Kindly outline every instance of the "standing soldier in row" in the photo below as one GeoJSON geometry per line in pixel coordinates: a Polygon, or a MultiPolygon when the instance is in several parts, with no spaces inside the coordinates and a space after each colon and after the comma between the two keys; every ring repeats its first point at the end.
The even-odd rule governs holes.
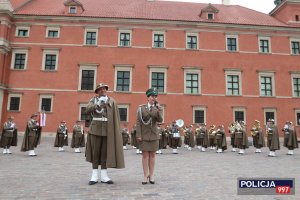
{"type": "Polygon", "coordinates": [[[190,125],[188,128],[187,126],[186,133],[188,136],[188,142],[187,140],[188,144],[188,150],[191,151],[193,147],[194,149],[195,145],[195,139],[194,134],[192,129],[193,127],[193,125],[190,125]]]}
{"type": "Polygon", "coordinates": [[[27,123],[26,129],[24,135],[23,142],[21,147],[21,151],[25,152],[27,151],[30,153],[27,155],[32,156],[36,156],[36,154],[34,150],[40,143],[41,135],[41,129],[38,122],[37,121],[37,114],[32,114],[30,119],[27,123]]]}
{"type": "Polygon", "coordinates": [[[88,114],[91,114],[93,118],[90,125],[87,138],[86,151],[86,161],[92,163],[92,175],[90,180],[89,185],[95,185],[98,181],[98,168],[101,164],[101,174],[100,179],[102,183],[113,184],[113,181],[108,177],[107,172],[107,168],[125,168],[124,157],[122,145],[122,138],[120,130],[120,124],[119,113],[116,101],[112,98],[107,96],[108,86],[101,83],[96,87],[95,92],[96,94],[89,102],[86,109],[88,114]]]}
{"type": "Polygon", "coordinates": [[[55,137],[54,147],[58,147],[59,148],[59,152],[64,152],[63,146],[68,146],[68,130],[66,126],[66,123],[63,119],[57,129],[56,138],[55,137]]]}
{"type": "Polygon", "coordinates": [[[253,138],[253,145],[256,149],[255,153],[259,153],[263,152],[261,150],[262,147],[265,147],[265,143],[264,136],[262,129],[260,125],[260,122],[257,120],[255,120],[254,124],[251,130],[251,134],[253,138]]]}
{"type": "Polygon", "coordinates": [[[296,131],[294,127],[292,122],[288,121],[285,124],[283,129],[282,130],[284,133],[284,147],[288,148],[288,155],[292,155],[294,154],[293,151],[295,148],[299,148],[298,145],[298,141],[296,131]]]}
{"type": "Polygon", "coordinates": [[[77,120],[75,125],[73,127],[73,133],[71,143],[71,148],[75,148],[75,153],[81,153],[80,148],[81,147],[85,147],[85,139],[83,125],[82,126],[81,121],[77,120]]]}
{"type": "Polygon", "coordinates": [[[4,123],[2,134],[0,141],[0,148],[3,148],[3,154],[11,154],[10,147],[13,146],[17,146],[17,127],[14,121],[14,117],[12,116],[11,115],[8,119],[8,121],[4,123]]]}
{"type": "Polygon", "coordinates": [[[228,128],[229,130],[231,142],[232,150],[230,151],[235,152],[236,152],[236,148],[237,148],[235,141],[235,123],[231,123],[228,128]]]}
{"type": "Polygon", "coordinates": [[[215,141],[216,125],[211,125],[209,130],[208,133],[208,140],[209,138],[208,142],[209,141],[208,143],[211,150],[215,149],[216,147],[215,141]]]}
{"type": "Polygon", "coordinates": [[[159,147],[157,151],[156,150],[156,154],[162,154],[162,151],[161,151],[163,148],[163,132],[164,132],[162,128],[161,127],[161,123],[157,123],[157,130],[159,137],[159,147]]]}
{"type": "Polygon", "coordinates": [[[235,129],[235,143],[237,147],[238,148],[240,149],[239,154],[243,154],[245,153],[245,149],[249,147],[248,144],[248,138],[246,129],[246,125],[245,122],[241,121],[240,123],[238,122],[236,122],[235,129]]]}
{"type": "Polygon", "coordinates": [[[135,124],[132,129],[131,132],[131,145],[132,145],[135,150],[136,148],[136,154],[142,154],[142,153],[139,148],[139,141],[137,141],[136,134],[136,124],[135,124]]]}
{"type": "Polygon", "coordinates": [[[201,150],[203,152],[205,152],[207,147],[208,147],[208,134],[207,130],[206,125],[205,123],[202,123],[198,125],[197,126],[195,133],[196,137],[196,142],[197,148],[201,150]]]}
{"type": "Polygon", "coordinates": [[[172,152],[173,154],[177,154],[178,153],[177,148],[181,146],[180,142],[181,138],[180,135],[179,128],[176,124],[176,121],[173,121],[171,127],[170,127],[169,144],[170,148],[172,148],[172,152]]]}
{"type": "Polygon", "coordinates": [[[220,125],[216,131],[215,138],[215,143],[217,147],[217,153],[221,153],[225,150],[227,149],[227,145],[225,132],[224,125],[220,125]]]}
{"type": "Polygon", "coordinates": [[[127,150],[127,145],[129,141],[129,132],[127,128],[127,125],[125,124],[123,129],[122,130],[122,134],[121,132],[122,136],[123,144],[123,149],[126,150],[127,150]]]}
{"type": "Polygon", "coordinates": [[[275,157],[275,151],[280,149],[279,137],[278,133],[278,129],[275,123],[274,119],[269,119],[267,123],[266,129],[267,135],[267,146],[268,146],[270,151],[268,156],[273,157],[275,157]]]}

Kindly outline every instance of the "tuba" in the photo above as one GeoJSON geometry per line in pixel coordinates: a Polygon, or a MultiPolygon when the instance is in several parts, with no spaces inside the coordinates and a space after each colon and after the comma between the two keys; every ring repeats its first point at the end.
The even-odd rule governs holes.
{"type": "Polygon", "coordinates": [[[177,119],[179,120],[175,120],[175,124],[179,127],[180,127],[180,128],[184,126],[184,121],[181,119],[177,119]]]}
{"type": "Polygon", "coordinates": [[[208,135],[215,136],[216,132],[215,127],[216,129],[216,125],[212,125],[211,128],[210,128],[208,133],[210,134],[208,135]]]}

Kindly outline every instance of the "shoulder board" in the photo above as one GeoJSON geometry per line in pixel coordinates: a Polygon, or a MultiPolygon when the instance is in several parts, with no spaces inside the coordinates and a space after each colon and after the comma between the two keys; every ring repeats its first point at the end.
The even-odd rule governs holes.
{"type": "Polygon", "coordinates": [[[147,106],[145,105],[147,104],[143,104],[139,105],[139,107],[147,106]]]}

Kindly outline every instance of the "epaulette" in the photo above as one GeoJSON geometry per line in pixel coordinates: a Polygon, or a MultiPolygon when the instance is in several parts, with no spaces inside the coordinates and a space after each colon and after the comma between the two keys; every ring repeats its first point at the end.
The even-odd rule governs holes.
{"type": "Polygon", "coordinates": [[[139,107],[146,106],[146,104],[142,104],[140,105],[139,106],[139,107]]]}

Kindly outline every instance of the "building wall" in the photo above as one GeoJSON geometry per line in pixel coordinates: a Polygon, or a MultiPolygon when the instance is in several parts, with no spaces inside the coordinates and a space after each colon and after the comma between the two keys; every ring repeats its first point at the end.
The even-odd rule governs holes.
{"type": "Polygon", "coordinates": [[[15,37],[16,26],[12,25],[10,36],[10,40],[13,51],[20,48],[28,51],[27,70],[11,70],[12,52],[7,55],[6,68],[9,72],[8,89],[4,96],[3,120],[10,115],[14,115],[20,131],[24,131],[26,122],[31,114],[39,111],[40,95],[50,95],[54,98],[52,112],[47,113],[47,125],[43,130],[47,132],[55,131],[60,121],[64,119],[70,127],[80,118],[80,104],[85,104],[94,96],[94,92],[78,91],[80,66],[87,65],[93,66],[97,70],[96,83],[104,82],[110,86],[109,94],[117,100],[120,104],[129,106],[128,124],[131,128],[136,120],[136,112],[138,105],[146,103],[145,91],[150,87],[150,72],[153,68],[164,69],[166,73],[166,93],[159,95],[159,102],[165,107],[164,114],[164,120],[167,124],[176,119],[182,118],[186,124],[193,123],[193,109],[199,107],[206,111],[206,124],[224,124],[226,128],[233,120],[233,111],[238,108],[245,111],[248,127],[252,126],[253,121],[257,119],[264,123],[264,109],[272,109],[276,111],[277,124],[281,127],[288,120],[295,122],[295,109],[299,109],[299,98],[292,98],[291,72],[300,72],[299,56],[290,55],[290,37],[297,37],[298,32],[279,31],[275,28],[267,30],[259,27],[247,28],[233,28],[225,26],[214,28],[209,26],[198,28],[194,26],[178,27],[167,25],[163,26],[147,24],[140,25],[128,23],[124,24],[59,21],[39,20],[37,17],[34,21],[16,20],[15,24],[19,26],[30,26],[30,36],[26,38],[15,37]],[[114,92],[115,76],[115,68],[120,65],[132,65],[132,90],[128,92],[114,92]],[[200,71],[201,80],[200,87],[201,93],[197,95],[184,94],[184,70],[192,68],[200,71]],[[241,72],[242,88],[240,96],[226,96],[226,75],[227,70],[241,72]],[[274,75],[275,81],[275,97],[260,97],[259,73],[271,71],[274,75]],[[59,51],[57,71],[50,72],[42,70],[43,54],[44,49],[59,51]],[[132,47],[118,47],[118,38],[119,30],[132,30],[132,47]],[[152,48],[152,31],[161,31],[165,33],[166,47],[162,49],[152,48]],[[21,110],[17,112],[7,111],[8,96],[12,94],[19,94],[21,98],[21,110]],[[88,46],[84,45],[85,28],[98,30],[97,46],[88,46]],[[238,35],[239,52],[226,52],[226,34],[238,35]],[[268,54],[258,53],[259,44],[258,39],[261,35],[270,37],[272,53],[268,54]],[[186,50],[186,32],[197,33],[199,50],[186,50]],[[60,37],[56,39],[45,38],[46,29],[49,24],[60,26],[60,37]]]}

